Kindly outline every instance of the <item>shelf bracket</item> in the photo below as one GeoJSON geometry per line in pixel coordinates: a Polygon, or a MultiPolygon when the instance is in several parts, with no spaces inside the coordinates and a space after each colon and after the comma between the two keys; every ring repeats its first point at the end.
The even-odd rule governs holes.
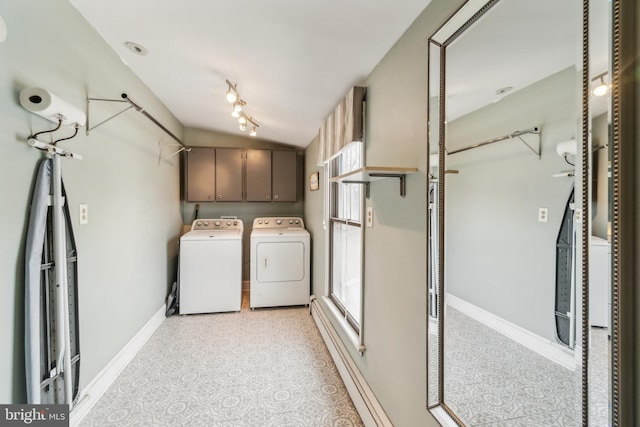
{"type": "MultiPolygon", "coordinates": [[[[369,176],[373,178],[398,178],[400,181],[400,195],[403,199],[406,195],[406,174],[400,174],[380,173],[370,172],[369,176]]],[[[347,180],[343,180],[342,183],[347,184],[361,184],[365,186],[365,195],[368,200],[370,197],[370,181],[347,180]]]]}
{"type": "Polygon", "coordinates": [[[400,195],[403,199],[406,195],[406,174],[398,174],[380,173],[376,173],[372,172],[368,175],[372,177],[389,178],[398,178],[400,182],[400,195]]]}

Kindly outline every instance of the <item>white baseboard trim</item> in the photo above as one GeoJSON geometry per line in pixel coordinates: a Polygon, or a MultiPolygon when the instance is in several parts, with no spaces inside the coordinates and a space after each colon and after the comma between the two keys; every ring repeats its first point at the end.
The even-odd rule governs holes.
{"type": "Polygon", "coordinates": [[[446,304],[481,323],[497,331],[520,344],[556,363],[570,370],[575,370],[577,366],[574,352],[554,342],[544,338],[508,321],[451,294],[446,293],[446,304]]]}
{"type": "Polygon", "coordinates": [[[357,411],[366,427],[392,427],[393,425],[381,406],[373,392],[360,372],[317,299],[312,295],[310,302],[310,311],[337,368],[357,411]]]}
{"type": "Polygon", "coordinates": [[[165,319],[166,305],[163,305],[153,316],[95,377],[81,390],[78,402],[70,414],[70,427],[74,427],[78,425],[131,361],[165,319]]]}

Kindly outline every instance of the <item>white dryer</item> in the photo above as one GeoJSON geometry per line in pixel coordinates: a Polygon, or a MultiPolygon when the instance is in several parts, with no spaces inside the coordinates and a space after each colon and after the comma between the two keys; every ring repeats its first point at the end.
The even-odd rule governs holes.
{"type": "Polygon", "coordinates": [[[310,291],[310,236],[301,218],[293,217],[263,217],[254,219],[251,236],[250,261],[250,308],[299,305],[305,305],[309,303],[310,291]]]}
{"type": "Polygon", "coordinates": [[[179,314],[210,313],[236,311],[240,311],[242,294],[242,246],[243,224],[241,220],[233,219],[202,219],[194,221],[190,231],[183,235],[180,240],[179,285],[179,314]]]}

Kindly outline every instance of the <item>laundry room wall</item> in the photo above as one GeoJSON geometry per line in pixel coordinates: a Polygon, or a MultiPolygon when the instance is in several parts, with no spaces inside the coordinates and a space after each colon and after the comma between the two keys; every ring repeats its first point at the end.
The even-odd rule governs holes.
{"type": "MultiPolygon", "coordinates": [[[[579,77],[576,68],[570,67],[505,97],[501,100],[447,123],[447,146],[450,151],[536,126],[541,130],[541,160],[520,139],[510,139],[487,146],[446,156],[446,168],[459,171],[446,177],[446,272],[448,293],[552,342],[556,340],[555,318],[556,242],[565,209],[574,181],[572,177],[553,178],[554,174],[575,169],[555,152],[558,143],[576,138],[579,112],[579,77]],[[548,208],[548,222],[538,222],[538,208],[548,208]]],[[[532,145],[532,136],[523,136],[532,145]]]]}
{"type": "MultiPolygon", "coordinates": [[[[170,138],[142,115],[132,110],[95,129],[87,136],[83,128],[75,139],[59,144],[83,155],[83,160],[62,160],[63,172],[78,251],[81,366],[81,387],[85,386],[162,306],[169,286],[175,275],[178,239],[182,224],[180,210],[178,157],[158,163],[158,142],[170,143],[170,138]],[[78,213],[80,202],[89,206],[89,224],[79,226],[78,213]]],[[[53,124],[23,109],[17,100],[20,90],[27,87],[44,87],[84,111],[87,97],[118,99],[121,93],[126,92],[172,132],[181,137],[183,126],[131,71],[67,0],[3,2],[0,12],[8,28],[8,38],[0,46],[0,158],[2,206],[2,220],[0,224],[0,288],[3,296],[0,303],[0,403],[25,403],[24,326],[24,251],[29,208],[36,166],[46,155],[26,144],[27,137],[34,132],[52,128],[53,124]]],[[[90,120],[94,125],[119,110],[121,105],[92,104],[90,120]]],[[[68,129],[59,135],[70,134],[68,129]]]]}
{"type": "MultiPolygon", "coordinates": [[[[405,199],[400,196],[398,179],[386,179],[370,183],[370,198],[365,201],[374,211],[373,227],[365,229],[364,293],[365,353],[361,357],[345,334],[341,336],[353,359],[394,425],[401,426],[438,425],[426,408],[426,335],[427,311],[426,241],[427,79],[427,39],[464,1],[433,0],[364,81],[352,82],[366,87],[366,165],[375,166],[417,167],[419,171],[407,177],[407,193],[405,199]]],[[[305,213],[313,238],[313,290],[315,295],[325,295],[326,244],[323,226],[323,195],[325,190],[322,178],[320,191],[306,193],[305,213]]],[[[323,168],[317,166],[318,146],[314,139],[306,151],[307,175],[323,168]]]]}
{"type": "Polygon", "coordinates": [[[243,281],[250,281],[250,237],[252,229],[253,220],[258,217],[275,216],[287,216],[304,217],[304,150],[287,145],[252,137],[248,137],[207,130],[191,128],[185,128],[184,138],[187,145],[197,147],[245,148],[260,149],[280,149],[284,150],[295,149],[298,153],[298,179],[297,202],[186,202],[185,197],[184,176],[186,169],[183,162],[181,212],[184,225],[189,227],[195,219],[195,207],[199,205],[198,218],[219,218],[223,216],[234,216],[243,221],[244,230],[243,237],[243,281]]]}

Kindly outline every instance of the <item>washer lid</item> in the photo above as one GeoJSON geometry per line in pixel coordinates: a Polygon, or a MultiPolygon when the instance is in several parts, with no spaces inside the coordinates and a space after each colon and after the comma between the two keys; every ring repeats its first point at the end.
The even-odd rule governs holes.
{"type": "Polygon", "coordinates": [[[181,237],[181,241],[200,241],[205,240],[209,241],[224,240],[242,240],[242,230],[194,230],[189,232],[188,232],[181,237]]]}

